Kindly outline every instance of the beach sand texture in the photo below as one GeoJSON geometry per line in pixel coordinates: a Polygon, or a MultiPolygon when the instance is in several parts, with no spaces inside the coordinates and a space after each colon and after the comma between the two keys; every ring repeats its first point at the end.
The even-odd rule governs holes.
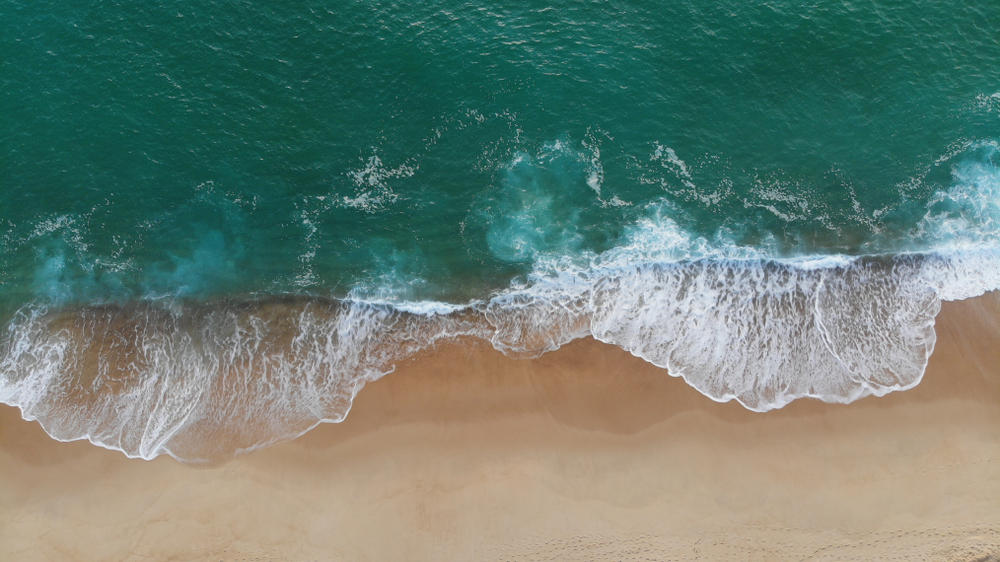
{"type": "Polygon", "coordinates": [[[734,403],[713,403],[682,382],[621,350],[587,338],[534,360],[512,360],[479,343],[450,344],[411,360],[361,392],[346,423],[322,426],[301,438],[207,467],[184,465],[165,457],[143,462],[81,442],[57,443],[13,408],[0,408],[0,559],[9,560],[757,560],[987,560],[1000,558],[1000,297],[995,293],[966,301],[945,303],[937,324],[938,342],[923,383],[913,390],[841,405],[802,399],[779,411],[755,414],[734,403]]]}

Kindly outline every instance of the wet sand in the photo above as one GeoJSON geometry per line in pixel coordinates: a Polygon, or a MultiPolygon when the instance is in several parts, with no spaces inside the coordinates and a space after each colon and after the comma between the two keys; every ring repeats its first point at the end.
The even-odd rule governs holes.
{"type": "Polygon", "coordinates": [[[56,443],[12,408],[0,406],[0,559],[39,560],[149,559],[276,560],[418,560],[529,559],[533,560],[806,559],[976,560],[1000,555],[1000,296],[946,304],[938,321],[938,344],[923,382],[915,389],[844,406],[803,399],[777,412],[753,413],[734,403],[716,404],[678,380],[616,348],[585,339],[535,360],[511,360],[481,344],[449,345],[400,365],[396,372],[362,390],[346,423],[322,426],[303,437],[211,467],[184,466],[167,457],[143,462],[81,442],[56,443]]]}

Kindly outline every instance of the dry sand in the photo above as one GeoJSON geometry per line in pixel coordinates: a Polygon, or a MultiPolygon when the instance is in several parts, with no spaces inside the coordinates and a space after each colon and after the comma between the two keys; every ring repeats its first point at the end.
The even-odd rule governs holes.
{"type": "Polygon", "coordinates": [[[408,363],[362,391],[346,423],[322,426],[304,437],[209,468],[182,465],[168,458],[140,462],[83,442],[57,444],[12,408],[0,408],[0,560],[189,560],[459,560],[882,559],[978,560],[1000,555],[1000,297],[994,295],[946,305],[938,323],[938,345],[923,383],[914,390],[843,406],[803,399],[780,411],[761,414],[708,400],[680,381],[615,348],[587,340],[532,361],[510,359],[482,346],[449,346],[408,363]]]}

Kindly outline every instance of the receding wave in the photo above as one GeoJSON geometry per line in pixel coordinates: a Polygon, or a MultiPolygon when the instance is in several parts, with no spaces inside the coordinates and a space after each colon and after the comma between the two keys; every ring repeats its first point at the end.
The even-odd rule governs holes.
{"type": "Polygon", "coordinates": [[[810,260],[709,259],[596,268],[540,277],[483,301],[459,307],[419,307],[300,297],[205,301],[162,300],[50,310],[34,305],[21,308],[5,328],[0,346],[0,401],[19,407],[26,419],[37,419],[56,440],[84,439],[146,460],[165,453],[189,462],[217,459],[297,436],[319,423],[344,420],[360,387],[392,371],[396,363],[443,341],[479,337],[508,355],[535,356],[587,335],[618,346],[678,376],[715,401],[737,400],[752,410],[768,410],[805,396],[838,403],[912,387],[919,382],[935,342],[934,323],[942,298],[966,298],[999,286],[1000,252],[972,252],[810,260]]]}
{"type": "MultiPolygon", "coordinates": [[[[942,301],[969,298],[1000,287],[1000,171],[996,141],[963,143],[937,161],[951,163],[952,186],[927,200],[916,224],[888,239],[870,238],[871,253],[784,256],[765,240],[749,245],[721,231],[712,239],[687,232],[674,218],[670,201],[652,202],[611,248],[600,252],[583,249],[571,212],[557,221],[548,215],[565,205],[552,203],[539,209],[530,193],[511,188],[494,203],[505,220],[486,233],[494,250],[510,261],[531,260],[531,272],[488,298],[462,304],[400,299],[391,293],[378,303],[362,289],[343,299],[295,296],[199,299],[183,297],[135,299],[127,303],[68,305],[61,299],[37,300],[18,309],[0,330],[0,401],[20,408],[26,419],[37,419],[56,440],[84,439],[146,460],[165,453],[189,462],[218,459],[299,435],[320,423],[344,420],[361,386],[392,371],[398,363],[442,342],[475,337],[512,356],[534,357],[586,336],[620,347],[680,378],[714,401],[736,400],[749,409],[765,412],[806,396],[837,403],[909,388],[919,383],[935,343],[934,322],[942,301]]],[[[540,158],[561,158],[566,145],[555,143],[540,158]]],[[[528,174],[519,155],[510,174],[528,174]]],[[[511,183],[544,186],[543,180],[511,183]]]]}

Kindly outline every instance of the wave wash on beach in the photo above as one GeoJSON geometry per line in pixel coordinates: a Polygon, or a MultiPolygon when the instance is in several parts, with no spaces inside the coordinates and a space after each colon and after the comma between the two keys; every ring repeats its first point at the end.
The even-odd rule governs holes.
{"type": "Polygon", "coordinates": [[[164,3],[137,7],[111,3],[89,11],[59,3],[17,1],[1,21],[0,131],[0,402],[14,406],[58,440],[86,439],[133,457],[213,461],[301,435],[319,423],[344,421],[361,387],[438,346],[486,342],[501,353],[528,360],[586,337],[626,350],[713,399],[764,412],[805,397],[842,403],[918,385],[935,345],[934,321],[942,303],[1000,289],[1000,44],[1000,7],[833,5],[802,8],[798,3],[576,3],[556,9],[503,7],[451,2],[413,5],[372,1],[341,7],[164,3]]]}
{"type": "MultiPolygon", "coordinates": [[[[0,354],[0,401],[20,407],[26,419],[37,419],[56,440],[84,439],[146,460],[165,453],[186,461],[216,460],[302,434],[319,423],[343,421],[362,386],[393,371],[396,364],[442,342],[476,337],[507,354],[531,358],[586,336],[617,346],[681,378],[714,401],[736,400],[749,409],[764,412],[805,396],[838,403],[910,388],[919,383],[935,343],[934,321],[942,300],[959,300],[1000,288],[1000,197],[995,144],[973,150],[979,161],[957,165],[953,190],[936,195],[912,234],[935,245],[924,251],[865,256],[819,255],[783,258],[768,255],[766,249],[695,237],[683,231],[660,207],[629,229],[621,243],[600,254],[537,257],[532,273],[485,299],[460,304],[287,296],[193,299],[166,297],[80,306],[29,304],[18,309],[5,327],[0,354]],[[973,178],[963,174],[970,166],[977,171],[973,178]]],[[[507,222],[504,227],[538,230],[507,222]]]]}

